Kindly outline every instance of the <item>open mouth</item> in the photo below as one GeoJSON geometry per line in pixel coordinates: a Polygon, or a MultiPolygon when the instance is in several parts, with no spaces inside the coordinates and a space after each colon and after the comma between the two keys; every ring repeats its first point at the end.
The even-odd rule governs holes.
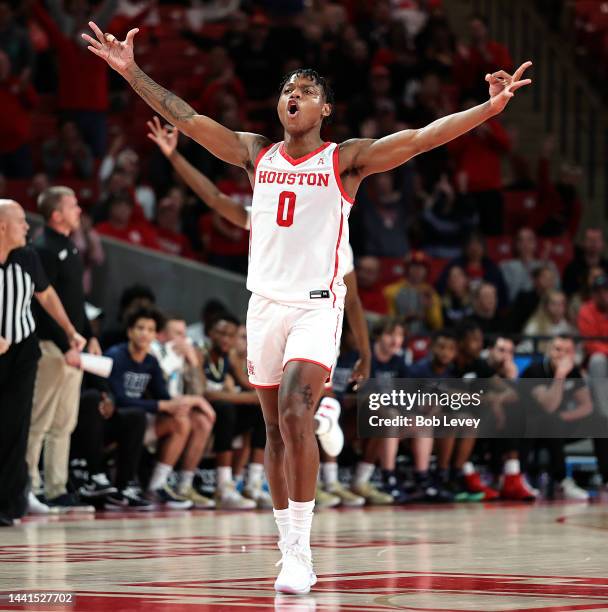
{"type": "Polygon", "coordinates": [[[288,114],[293,117],[298,113],[298,105],[296,101],[291,99],[288,103],[288,114]]]}

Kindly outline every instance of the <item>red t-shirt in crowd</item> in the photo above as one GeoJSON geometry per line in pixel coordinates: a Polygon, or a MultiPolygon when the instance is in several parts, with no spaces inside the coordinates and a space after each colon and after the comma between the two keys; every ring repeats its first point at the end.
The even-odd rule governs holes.
{"type": "MultiPolygon", "coordinates": [[[[599,336],[608,337],[608,313],[604,313],[600,311],[593,300],[583,303],[579,311],[578,318],[578,329],[581,336],[599,336]]],[[[589,341],[584,344],[586,353],[589,356],[595,353],[600,353],[608,356],[608,342],[604,341],[589,341]]]]}
{"type": "Polygon", "coordinates": [[[160,250],[166,253],[177,256],[194,259],[194,255],[188,238],[184,235],[165,228],[156,227],[157,240],[160,250]]]}
{"type": "MultiPolygon", "coordinates": [[[[220,217],[217,213],[212,212],[202,216],[199,221],[199,233],[206,238],[207,250],[216,255],[247,255],[249,247],[249,232],[220,217]],[[213,223],[219,223],[228,231],[234,234],[235,239],[231,240],[218,231],[213,223]]],[[[242,185],[228,179],[218,181],[217,186],[220,191],[237,201],[244,207],[250,206],[252,199],[252,190],[248,183],[242,185]]]]}
{"type": "Polygon", "coordinates": [[[105,62],[87,49],[86,43],[64,35],[39,2],[34,2],[34,15],[47,34],[58,55],[58,70],[59,74],[58,95],[58,107],[63,110],[76,110],[105,111],[108,107],[108,68],[105,62]]]}
{"type": "Polygon", "coordinates": [[[114,226],[108,221],[96,224],[95,228],[99,234],[107,236],[139,246],[160,250],[157,234],[153,227],[145,223],[131,222],[127,227],[122,229],[114,226]]]}
{"type": "Polygon", "coordinates": [[[383,315],[387,315],[389,311],[388,304],[381,287],[380,286],[376,286],[371,289],[364,289],[359,286],[358,288],[359,296],[361,300],[364,311],[383,315]]]}
{"type": "Polygon", "coordinates": [[[31,118],[30,109],[37,105],[38,98],[33,86],[28,85],[20,92],[19,87],[19,80],[15,77],[10,77],[5,81],[0,83],[0,120],[0,153],[8,153],[16,150],[31,140],[31,118]]]}
{"type": "Polygon", "coordinates": [[[497,121],[491,119],[486,122],[483,127],[459,137],[448,144],[448,148],[454,157],[456,169],[454,174],[464,173],[467,177],[467,191],[474,193],[483,191],[498,190],[502,188],[502,172],[501,165],[502,155],[510,150],[511,142],[508,134],[502,125],[497,121]]]}

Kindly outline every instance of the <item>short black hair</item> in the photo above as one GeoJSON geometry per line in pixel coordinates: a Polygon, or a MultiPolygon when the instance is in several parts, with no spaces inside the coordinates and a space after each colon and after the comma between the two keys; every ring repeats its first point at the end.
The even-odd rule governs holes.
{"type": "Polygon", "coordinates": [[[319,74],[316,70],[309,68],[299,68],[294,70],[293,70],[284,76],[279,87],[279,96],[280,96],[287,82],[295,75],[310,79],[316,84],[322,87],[326,103],[333,105],[335,100],[334,92],[327,79],[319,74]]]}
{"type": "Polygon", "coordinates": [[[119,308],[120,312],[124,312],[136,299],[148,299],[153,305],[156,301],[155,295],[150,287],[142,284],[135,284],[123,290],[120,299],[119,308]]]}
{"type": "Polygon", "coordinates": [[[127,318],[127,329],[132,329],[140,319],[150,319],[155,321],[157,332],[162,330],[165,325],[165,318],[159,310],[151,307],[141,306],[142,307],[137,307],[129,311],[127,318]]]}
{"type": "Polygon", "coordinates": [[[212,318],[206,331],[209,332],[215,328],[220,321],[224,321],[233,324],[238,327],[242,324],[239,319],[232,314],[226,311],[219,313],[214,317],[212,318]]]}
{"type": "Polygon", "coordinates": [[[441,338],[450,340],[456,342],[457,340],[455,333],[452,329],[441,329],[434,332],[431,337],[431,345],[435,344],[441,338]]]}
{"type": "Polygon", "coordinates": [[[492,347],[496,346],[499,340],[505,340],[515,344],[515,342],[511,336],[507,334],[498,334],[494,339],[492,343],[492,347]]]}
{"type": "Polygon", "coordinates": [[[466,318],[459,322],[455,329],[455,336],[459,342],[463,340],[470,334],[476,331],[482,331],[481,327],[474,319],[466,318]]]}

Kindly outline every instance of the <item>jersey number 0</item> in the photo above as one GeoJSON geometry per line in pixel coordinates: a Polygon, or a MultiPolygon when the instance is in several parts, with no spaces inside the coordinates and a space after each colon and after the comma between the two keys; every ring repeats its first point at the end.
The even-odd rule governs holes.
{"type": "Polygon", "coordinates": [[[290,227],[293,223],[296,200],[296,193],[288,191],[282,191],[279,196],[277,211],[277,224],[282,227],[290,227]]]}

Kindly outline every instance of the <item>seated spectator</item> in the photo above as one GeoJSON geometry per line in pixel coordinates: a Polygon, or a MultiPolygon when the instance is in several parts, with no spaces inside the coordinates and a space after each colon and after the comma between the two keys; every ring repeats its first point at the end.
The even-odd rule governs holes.
{"type": "MultiPolygon", "coordinates": [[[[455,439],[454,435],[442,439],[438,446],[438,465],[440,482],[453,492],[455,501],[490,501],[496,499],[499,495],[497,491],[483,483],[471,460],[477,437],[465,430],[462,437],[455,439]]],[[[476,322],[470,319],[465,319],[455,329],[458,347],[453,369],[449,376],[456,379],[477,379],[482,378],[491,379],[498,385],[495,370],[481,356],[484,340],[482,330],[476,322]]],[[[499,393],[494,397],[494,406],[500,407],[506,397],[499,393]]],[[[498,387],[502,391],[502,384],[498,387]]],[[[488,393],[485,399],[488,401],[488,393]]]]}
{"type": "Polygon", "coordinates": [[[597,228],[589,228],[585,230],[582,245],[575,252],[574,259],[565,267],[563,275],[563,288],[566,294],[570,296],[581,289],[585,284],[590,268],[598,266],[602,268],[607,275],[608,273],[608,259],[603,256],[605,246],[603,234],[602,230],[597,228]]]}
{"type": "Polygon", "coordinates": [[[178,474],[177,494],[191,501],[194,508],[202,509],[215,508],[215,502],[204,495],[194,487],[194,479],[195,471],[203,457],[215,419],[213,409],[202,396],[204,389],[201,372],[201,361],[198,353],[186,335],[186,323],[181,317],[168,315],[165,319],[164,324],[152,345],[150,351],[157,360],[163,372],[170,398],[178,398],[185,394],[198,397],[207,408],[203,411],[195,413],[196,427],[192,432],[181,460],[181,468],[178,474]]]}
{"type": "MultiPolygon", "coordinates": [[[[369,505],[390,505],[396,500],[400,503],[406,500],[403,483],[399,482],[395,474],[396,460],[400,438],[371,438],[366,441],[362,459],[357,464],[351,490],[354,494],[364,498],[369,505]],[[383,487],[381,491],[370,482],[378,459],[383,473],[383,487]]],[[[405,338],[405,327],[398,319],[386,317],[378,321],[373,331],[372,363],[370,377],[378,380],[380,385],[391,386],[393,378],[407,378],[407,369],[403,354],[403,345],[405,338]]]]}
{"type": "Polygon", "coordinates": [[[412,169],[406,166],[394,172],[388,173],[375,174],[363,186],[358,196],[358,206],[362,207],[359,212],[364,234],[363,252],[368,255],[392,257],[403,257],[407,253],[409,246],[406,217],[408,205],[411,201],[411,190],[407,177],[411,177],[412,169]],[[402,189],[396,189],[394,183],[395,176],[402,177],[402,189]]]}
{"type": "Polygon", "coordinates": [[[542,265],[534,270],[532,274],[532,289],[528,291],[520,291],[510,307],[508,316],[505,322],[505,326],[508,330],[516,334],[521,333],[526,323],[536,310],[544,297],[551,291],[555,290],[556,282],[556,278],[552,268],[542,265]]]}
{"type": "Polygon", "coordinates": [[[508,289],[510,302],[514,300],[520,291],[528,291],[532,289],[532,271],[542,265],[552,268],[557,280],[560,276],[555,263],[545,258],[539,260],[536,256],[538,246],[536,236],[532,229],[525,227],[518,230],[514,243],[514,250],[515,258],[504,261],[499,264],[508,289]]]}
{"type": "Polygon", "coordinates": [[[357,259],[356,264],[356,272],[359,295],[365,312],[373,317],[387,315],[389,307],[386,298],[383,293],[380,283],[380,261],[377,257],[365,256],[357,259]]]}
{"type": "Polygon", "coordinates": [[[473,314],[471,318],[478,324],[487,341],[487,336],[491,336],[500,332],[504,327],[504,320],[499,316],[497,308],[498,304],[496,286],[483,282],[474,290],[472,303],[473,309],[473,314]]]}
{"type": "Polygon", "coordinates": [[[445,291],[441,298],[443,319],[446,326],[453,327],[462,320],[471,316],[473,312],[472,303],[472,298],[469,286],[469,280],[461,266],[455,265],[448,271],[445,291]]]}
{"type": "Polygon", "coordinates": [[[181,233],[181,215],[183,203],[183,199],[169,196],[160,199],[156,217],[156,222],[155,227],[158,245],[162,251],[169,254],[186,258],[194,258],[194,254],[188,237],[181,233]]]}
{"type": "Polygon", "coordinates": [[[501,311],[508,303],[508,295],[504,278],[499,268],[486,254],[485,240],[481,234],[474,232],[468,236],[464,243],[462,255],[451,260],[441,274],[436,284],[439,293],[444,295],[448,275],[452,267],[457,266],[461,267],[469,279],[471,290],[483,281],[491,284],[496,287],[498,299],[498,307],[501,311]]]}
{"type": "Polygon", "coordinates": [[[599,266],[594,266],[589,269],[589,272],[584,284],[581,289],[572,295],[569,301],[568,314],[568,319],[576,328],[578,324],[578,317],[581,306],[588,301],[592,299],[592,289],[593,283],[597,277],[605,275],[607,273],[599,266]]]}
{"type": "MultiPolygon", "coordinates": [[[[574,334],[575,330],[566,318],[567,310],[567,299],[563,292],[555,290],[551,290],[543,296],[537,309],[527,322],[523,330],[523,336],[545,336],[568,335],[574,334]]],[[[522,342],[518,347],[518,352],[536,352],[545,353],[548,346],[547,340],[536,343],[536,351],[531,340],[522,342]]]]}
{"type": "Polygon", "coordinates": [[[58,137],[47,141],[42,146],[42,157],[45,170],[51,179],[88,179],[93,176],[94,164],[94,159],[90,149],[81,136],[75,123],[71,121],[66,121],[62,124],[58,137]]]}
{"type": "MultiPolygon", "coordinates": [[[[500,491],[501,499],[516,501],[534,501],[540,493],[530,486],[521,471],[521,464],[520,457],[522,453],[526,454],[528,446],[519,438],[501,438],[486,440],[486,449],[490,451],[492,467],[495,476],[502,472],[500,491]]],[[[504,336],[498,336],[488,352],[487,363],[496,373],[499,378],[505,380],[516,380],[519,375],[514,359],[515,348],[513,340],[504,336]]],[[[522,407],[517,401],[517,396],[513,393],[512,400],[499,403],[492,402],[489,407],[493,410],[496,426],[498,430],[515,432],[523,421],[522,407]]]]}
{"type": "Polygon", "coordinates": [[[429,262],[425,254],[419,251],[413,251],[405,258],[405,275],[403,279],[388,286],[383,290],[391,316],[398,316],[406,322],[410,334],[424,334],[442,327],[443,323],[440,298],[432,286],[427,282],[429,262]]]}
{"type": "Polygon", "coordinates": [[[608,341],[600,338],[608,338],[608,276],[604,274],[593,281],[592,290],[592,299],[581,306],[578,317],[578,331],[581,336],[591,338],[595,337],[601,339],[585,340],[584,349],[587,360],[587,366],[590,383],[596,406],[598,410],[608,414],[608,341]]]}
{"type": "MultiPolygon", "coordinates": [[[[408,490],[408,498],[413,501],[442,502],[448,502],[453,501],[453,494],[445,487],[438,474],[429,475],[431,455],[434,443],[432,435],[428,437],[412,437],[411,446],[415,468],[415,486],[413,490],[408,490]]],[[[454,366],[457,350],[456,338],[452,331],[439,331],[434,333],[430,350],[430,355],[409,367],[408,372],[408,378],[427,379],[450,378],[454,373],[454,366]]],[[[437,446],[443,444],[443,440],[437,439],[437,446]]]]}
{"type": "Polygon", "coordinates": [[[142,307],[152,308],[155,304],[156,298],[152,290],[147,286],[139,284],[135,284],[126,288],[122,291],[118,306],[117,320],[115,324],[104,330],[100,338],[100,343],[103,350],[106,350],[115,345],[128,342],[127,331],[127,323],[128,317],[131,311],[142,307]]]}
{"type": "Polygon", "coordinates": [[[108,203],[108,220],[97,224],[95,228],[99,234],[111,237],[131,244],[137,246],[158,250],[159,247],[157,234],[154,228],[146,222],[142,222],[134,220],[134,205],[132,199],[127,194],[113,196],[108,203]]]}
{"type": "Polygon", "coordinates": [[[150,221],[154,219],[156,212],[156,196],[153,189],[141,181],[139,156],[133,149],[127,148],[122,148],[122,150],[116,151],[122,144],[120,135],[117,135],[114,140],[108,153],[104,158],[99,169],[99,178],[100,182],[103,186],[116,170],[120,170],[127,190],[132,193],[134,200],[140,205],[146,219],[150,221]]]}
{"type": "Polygon", "coordinates": [[[167,484],[174,467],[183,453],[187,456],[194,454],[193,449],[204,449],[204,440],[208,438],[209,421],[214,422],[215,414],[201,396],[181,395],[171,398],[166,387],[162,371],[156,358],[150,354],[150,348],[158,329],[162,328],[162,316],[155,310],[148,308],[140,308],[129,313],[127,324],[128,342],[111,347],[105,354],[114,360],[112,371],[108,382],[115,400],[117,410],[138,409],[146,413],[148,424],[144,441],[146,445],[159,441],[158,459],[148,485],[148,498],[167,509],[186,509],[192,507],[192,501],[176,494],[167,484]]]}
{"type": "Polygon", "coordinates": [[[453,258],[459,256],[462,250],[462,236],[470,234],[478,221],[476,213],[470,206],[466,194],[457,193],[446,174],[442,174],[440,179],[435,185],[431,194],[427,196],[421,220],[424,250],[429,255],[440,258],[453,258]]]}
{"type": "Polygon", "coordinates": [[[83,383],[77,425],[71,437],[70,455],[72,459],[72,465],[85,463],[87,474],[78,491],[82,499],[104,505],[105,509],[122,511],[127,510],[144,511],[153,509],[154,505],[143,497],[137,478],[137,471],[143,447],[143,442],[147,424],[145,412],[137,408],[124,408],[118,411],[112,399],[109,385],[102,379],[86,374],[83,383]],[[115,441],[118,446],[115,458],[116,474],[114,486],[108,480],[104,458],[104,450],[107,444],[115,441]]]}
{"type": "Polygon", "coordinates": [[[3,111],[0,115],[0,172],[9,178],[15,179],[28,178],[33,174],[33,165],[29,143],[32,137],[31,110],[38,104],[38,97],[30,82],[12,75],[9,56],[0,50],[0,107],[3,111]]]}
{"type": "MultiPolygon", "coordinates": [[[[503,234],[503,201],[501,191],[503,187],[502,170],[502,158],[510,151],[511,145],[509,135],[498,119],[494,118],[487,121],[471,131],[448,143],[448,148],[454,159],[455,174],[465,187],[463,191],[467,193],[479,217],[480,229],[484,235],[494,236],[503,234]]],[[[479,104],[477,99],[466,99],[463,105],[463,111],[479,104]]]]}
{"type": "MultiPolygon", "coordinates": [[[[536,434],[543,439],[536,440],[537,445],[548,448],[550,455],[550,475],[565,499],[585,501],[589,499],[587,491],[578,486],[572,478],[566,477],[566,467],[564,447],[565,440],[580,437],[581,433],[587,438],[590,431],[605,434],[608,429],[608,421],[606,417],[594,412],[591,395],[582,373],[574,362],[575,346],[571,336],[557,336],[551,342],[545,359],[529,366],[521,375],[521,379],[546,379],[548,383],[535,385],[530,391],[530,408],[527,413],[526,431],[532,435],[536,434]]],[[[604,438],[594,438],[594,445],[603,479],[608,479],[608,441],[604,438]]]]}
{"type": "Polygon", "coordinates": [[[258,463],[255,471],[255,486],[247,491],[248,498],[238,492],[235,486],[232,469],[233,455],[233,442],[236,437],[251,431],[251,445],[258,458],[266,443],[266,432],[257,394],[246,387],[242,387],[237,383],[245,378],[244,373],[234,368],[229,353],[234,346],[238,323],[231,316],[224,313],[211,323],[206,330],[211,343],[209,348],[204,352],[203,367],[205,383],[205,396],[212,404],[217,414],[217,419],[214,431],[214,448],[216,456],[216,490],[215,501],[218,508],[245,510],[267,505],[268,494],[262,491],[262,483],[263,465],[258,463]]]}
{"type": "Polygon", "coordinates": [[[220,301],[215,299],[209,299],[203,306],[200,313],[200,321],[190,324],[187,328],[187,335],[198,349],[203,349],[210,344],[209,339],[206,334],[206,330],[208,330],[212,322],[222,315],[226,314],[228,311],[227,307],[220,301]]]}

